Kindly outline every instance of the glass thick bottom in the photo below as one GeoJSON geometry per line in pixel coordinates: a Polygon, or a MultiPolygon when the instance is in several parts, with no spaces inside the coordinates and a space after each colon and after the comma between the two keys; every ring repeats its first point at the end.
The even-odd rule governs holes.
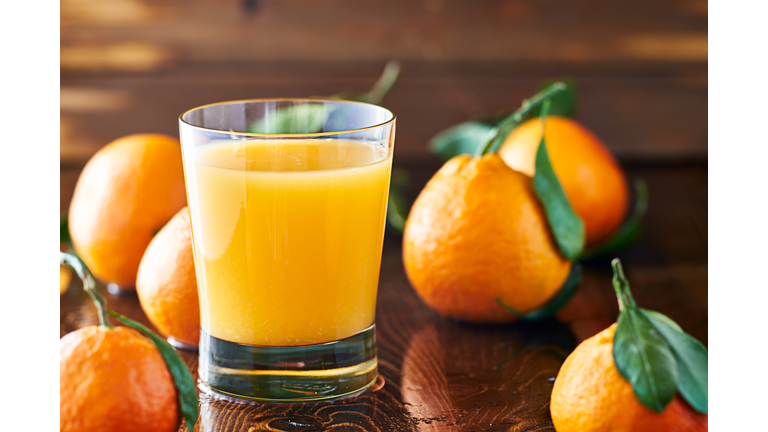
{"type": "Polygon", "coordinates": [[[200,348],[196,345],[189,345],[179,341],[172,337],[169,337],[166,339],[169,344],[175,348],[194,352],[198,352],[198,348],[200,348]]]}
{"type": "Polygon", "coordinates": [[[135,294],[136,292],[135,288],[131,287],[126,287],[113,283],[107,284],[107,289],[110,294],[116,295],[135,294]]]}
{"type": "Polygon", "coordinates": [[[221,340],[201,331],[199,371],[200,378],[211,391],[225,396],[260,402],[303,402],[333,399],[355,394],[373,385],[377,379],[377,363],[374,324],[356,335],[337,341],[314,345],[283,347],[245,345],[221,340]]]}

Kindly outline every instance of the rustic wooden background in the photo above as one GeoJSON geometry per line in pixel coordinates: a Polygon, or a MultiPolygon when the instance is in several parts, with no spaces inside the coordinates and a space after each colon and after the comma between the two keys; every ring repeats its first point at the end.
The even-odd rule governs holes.
{"type": "Polygon", "coordinates": [[[403,64],[401,80],[384,104],[398,115],[396,162],[419,163],[430,160],[425,143],[439,130],[468,118],[516,107],[521,99],[532,94],[543,79],[570,78],[577,83],[580,95],[579,118],[603,138],[622,161],[706,161],[707,149],[707,0],[692,0],[492,1],[425,0],[421,1],[201,0],[61,0],[61,162],[66,167],[79,167],[100,147],[116,137],[139,132],[178,134],[176,119],[181,112],[201,104],[234,99],[262,97],[297,97],[332,94],[344,89],[365,90],[375,81],[387,59],[399,59],[403,64]]]}
{"type": "MultiPolygon", "coordinates": [[[[107,142],[129,133],[158,132],[178,136],[177,116],[185,110],[207,103],[244,98],[326,95],[345,90],[367,91],[390,58],[402,62],[400,81],[383,104],[399,116],[394,165],[410,174],[409,198],[413,199],[440,164],[427,150],[427,141],[438,131],[469,118],[514,108],[543,81],[567,77],[576,82],[579,94],[578,118],[607,142],[631,177],[646,178],[652,198],[642,243],[621,255],[640,305],[667,313],[689,332],[707,344],[707,119],[708,53],[706,0],[508,0],[468,1],[446,0],[328,0],[61,0],[61,212],[67,211],[79,171],[91,155],[107,142]]],[[[558,318],[538,325],[468,326],[444,320],[420,303],[403,276],[398,237],[389,232],[385,244],[378,314],[379,351],[384,388],[356,400],[327,405],[257,408],[202,398],[201,430],[319,430],[333,426],[343,430],[552,430],[548,406],[551,379],[574,344],[611,324],[617,315],[607,260],[587,263],[582,289],[558,318]]],[[[86,296],[73,287],[61,300],[61,335],[96,321],[86,296]]],[[[116,311],[147,323],[135,297],[107,296],[116,311]]],[[[196,369],[196,355],[185,353],[190,368],[196,369]]]]}

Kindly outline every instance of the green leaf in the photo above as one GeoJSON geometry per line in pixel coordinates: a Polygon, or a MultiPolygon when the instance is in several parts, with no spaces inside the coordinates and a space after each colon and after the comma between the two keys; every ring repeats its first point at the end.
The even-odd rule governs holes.
{"type": "Polygon", "coordinates": [[[308,103],[283,107],[275,110],[271,113],[263,118],[252,123],[246,130],[251,133],[274,134],[297,133],[312,133],[321,132],[326,121],[335,108],[321,103],[308,103]]]}
{"type": "Polygon", "coordinates": [[[94,304],[97,309],[101,328],[111,328],[107,317],[106,302],[97,290],[95,280],[90,271],[80,258],[73,254],[60,251],[60,264],[70,266],[82,281],[83,288],[91,298],[94,304]]]}
{"type": "Polygon", "coordinates": [[[545,101],[553,101],[550,113],[562,115],[570,100],[575,99],[573,87],[561,82],[554,82],[532,97],[523,101],[521,107],[512,113],[505,113],[492,117],[470,121],[453,126],[440,132],[430,140],[430,150],[444,161],[461,154],[473,154],[477,156],[498,151],[506,138],[513,130],[533,114],[540,115],[542,106],[545,101]],[[561,96],[565,92],[569,95],[561,96]]]}
{"type": "Polygon", "coordinates": [[[197,393],[194,380],[186,365],[175,350],[164,340],[143,325],[117,313],[106,309],[106,302],[96,288],[95,281],[86,265],[77,257],[71,254],[60,252],[60,264],[71,266],[82,280],[84,289],[91,297],[99,313],[101,326],[105,328],[111,328],[107,319],[107,315],[114,317],[125,325],[133,328],[144,334],[156,345],[172,376],[177,392],[179,407],[182,415],[186,420],[188,430],[192,431],[198,417],[198,406],[197,393]]]}
{"type": "Polygon", "coordinates": [[[638,400],[645,406],[658,413],[662,412],[675,395],[679,377],[676,360],[667,342],[651,323],[649,319],[635,307],[628,307],[621,311],[617,323],[613,346],[613,353],[615,364],[620,374],[632,384],[633,391],[638,400]]]}
{"type": "Polygon", "coordinates": [[[381,76],[373,86],[369,92],[365,93],[358,93],[347,91],[330,96],[331,99],[336,99],[362,102],[379,105],[396,82],[400,71],[400,64],[395,60],[390,60],[385,66],[381,76]]]}
{"type": "Polygon", "coordinates": [[[366,99],[362,101],[373,104],[380,104],[396,82],[400,71],[400,63],[394,60],[390,60],[386,65],[382,74],[367,95],[366,99]]]}
{"type": "Polygon", "coordinates": [[[613,355],[616,367],[622,376],[632,384],[634,394],[641,403],[660,414],[674,396],[679,377],[676,360],[669,345],[664,338],[637,306],[630,289],[629,283],[624,274],[620,260],[616,258],[611,262],[614,273],[612,283],[617,296],[620,311],[613,344],[613,355]]]}
{"type": "Polygon", "coordinates": [[[643,313],[669,344],[676,359],[679,376],[677,387],[680,393],[693,408],[702,413],[708,413],[708,352],[702,343],[683,331],[674,321],[660,313],[648,310],[642,310],[643,313]]]}
{"type": "Polygon", "coordinates": [[[584,225],[581,219],[573,210],[551,165],[548,155],[545,140],[543,136],[537,151],[535,163],[535,174],[533,178],[534,187],[543,206],[550,226],[560,250],[565,257],[574,261],[583,251],[585,239],[584,225]]]}
{"type": "Polygon", "coordinates": [[[521,124],[529,118],[531,112],[541,107],[541,117],[545,117],[551,105],[551,99],[561,92],[565,90],[565,84],[561,82],[556,82],[528,99],[523,100],[521,107],[497,124],[495,132],[483,146],[479,147],[475,155],[478,156],[488,153],[496,152],[500,149],[508,135],[521,124]]]}
{"type": "Polygon", "coordinates": [[[618,301],[620,312],[628,308],[635,308],[637,307],[634,299],[631,293],[629,283],[624,274],[620,259],[616,258],[611,261],[613,272],[612,285],[613,285],[618,301]]]}
{"type": "MultiPolygon", "coordinates": [[[[565,86],[564,90],[551,98],[552,104],[548,112],[548,115],[553,115],[574,118],[576,113],[577,97],[575,85],[573,81],[569,80],[561,80],[557,81],[548,81],[543,83],[539,89],[543,90],[558,82],[563,83],[565,86]]],[[[539,108],[531,112],[531,117],[537,117],[541,115],[541,109],[539,108]]]]}
{"type": "Polygon", "coordinates": [[[642,178],[637,178],[634,183],[637,197],[633,213],[616,232],[616,233],[605,242],[584,251],[579,259],[590,259],[599,256],[608,255],[627,248],[639,241],[642,231],[642,220],[647,211],[648,205],[648,195],[646,183],[642,178]]]}
{"type": "Polygon", "coordinates": [[[127,326],[135,329],[147,336],[157,347],[159,351],[166,363],[171,374],[177,391],[180,410],[182,415],[186,420],[187,429],[192,432],[198,417],[198,404],[197,393],[194,380],[189,370],[184,362],[178,354],[170,344],[143,325],[126,317],[111,311],[106,311],[109,315],[115,318],[127,326]]]}
{"type": "MultiPolygon", "coordinates": [[[[264,118],[256,121],[248,126],[247,131],[251,133],[277,134],[284,133],[314,133],[323,131],[325,125],[335,108],[319,103],[313,104],[311,103],[284,107],[275,110],[264,118]]],[[[396,82],[400,69],[400,65],[397,61],[391,60],[386,65],[382,74],[369,92],[361,93],[346,91],[320,98],[327,98],[341,100],[356,101],[374,104],[379,104],[396,82]]],[[[337,120],[327,129],[333,131],[339,130],[339,125],[343,123],[343,118],[337,120]]]]}
{"type": "Polygon", "coordinates": [[[442,131],[433,137],[429,144],[430,151],[438,156],[444,161],[462,154],[474,154],[478,148],[486,142],[494,130],[494,126],[479,122],[471,121],[456,125],[442,131]]]}
{"type": "MultiPolygon", "coordinates": [[[[321,103],[310,103],[279,108],[263,118],[254,122],[248,126],[247,131],[251,133],[276,134],[293,133],[316,133],[324,130],[337,131],[345,128],[346,114],[352,112],[341,110],[333,121],[326,125],[335,108],[321,103]]],[[[400,63],[392,59],[386,65],[382,74],[369,92],[365,93],[359,93],[347,91],[341,92],[325,98],[343,100],[356,101],[374,104],[379,104],[394,85],[400,72],[400,63]]]]}
{"type": "Polygon", "coordinates": [[[575,261],[567,278],[560,289],[550,301],[538,309],[527,313],[520,312],[503,302],[501,298],[497,297],[497,303],[503,308],[509,312],[527,321],[532,321],[544,319],[552,316],[566,304],[571,298],[580,285],[582,278],[582,266],[575,261]]]}
{"type": "Polygon", "coordinates": [[[682,331],[681,327],[671,319],[665,315],[658,312],[646,309],[641,309],[647,316],[655,327],[657,322],[661,324],[671,328],[677,331],[682,331]]]}
{"type": "Polygon", "coordinates": [[[69,250],[67,251],[73,251],[73,246],[72,241],[69,233],[68,226],[68,214],[64,214],[60,219],[60,244],[65,245],[69,250]]]}
{"type": "Polygon", "coordinates": [[[405,223],[409,213],[410,207],[405,197],[405,189],[409,183],[409,179],[407,173],[401,169],[393,168],[390,185],[386,219],[388,224],[399,234],[403,232],[405,223]]]}
{"type": "Polygon", "coordinates": [[[388,204],[386,218],[387,223],[399,234],[403,233],[408,214],[408,206],[403,198],[398,194],[390,192],[388,200],[388,204]]]}

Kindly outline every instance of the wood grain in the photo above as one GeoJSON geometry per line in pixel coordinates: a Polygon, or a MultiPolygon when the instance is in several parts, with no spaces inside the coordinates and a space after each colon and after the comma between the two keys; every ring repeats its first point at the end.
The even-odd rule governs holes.
{"type": "Polygon", "coordinates": [[[82,165],[96,150],[112,140],[131,133],[158,132],[178,136],[177,117],[186,110],[208,103],[244,98],[325,96],[344,90],[367,91],[389,58],[403,61],[402,79],[385,104],[399,116],[396,161],[428,161],[427,142],[435,133],[461,121],[516,108],[522,99],[533,94],[542,81],[570,77],[580,86],[579,119],[596,132],[622,161],[655,161],[705,160],[707,152],[708,8],[706,0],[578,1],[493,0],[481,2],[454,0],[335,0],[320,2],[308,0],[110,0],[62,0],[61,5],[61,162],[68,166],[82,165]]]}
{"type": "MultiPolygon", "coordinates": [[[[579,94],[578,119],[598,135],[621,161],[632,162],[703,161],[707,154],[707,64],[672,67],[641,63],[584,65],[520,62],[415,62],[403,62],[401,79],[383,104],[398,116],[394,165],[436,163],[428,148],[428,142],[437,132],[460,122],[517,108],[522,100],[533,95],[544,80],[570,78],[577,84],[579,94]]],[[[158,132],[178,137],[178,116],[184,111],[208,103],[246,98],[297,97],[334,94],[342,90],[366,91],[381,73],[384,62],[303,62],[189,64],[150,74],[87,75],[63,73],[61,79],[61,163],[67,166],[81,166],[98,149],[112,140],[133,133],[158,132]]]]}
{"type": "MultiPolygon", "coordinates": [[[[399,237],[389,233],[385,241],[377,307],[379,371],[385,382],[383,387],[346,400],[311,404],[245,404],[202,396],[198,431],[318,431],[322,430],[363,431],[553,431],[548,404],[553,379],[566,356],[580,342],[615,322],[618,310],[610,282],[611,272],[607,258],[585,262],[585,279],[572,301],[554,318],[542,322],[505,325],[468,325],[444,319],[424,305],[410,287],[402,266],[399,237]]],[[[651,200],[642,242],[621,254],[636,300],[641,306],[667,314],[691,334],[707,344],[707,170],[703,166],[627,168],[629,178],[642,177],[648,182],[651,200]]],[[[61,298],[60,335],[98,322],[94,308],[76,280],[61,298]]],[[[112,295],[101,288],[110,308],[150,326],[134,294],[112,295]]],[[[412,180],[409,195],[416,195],[435,168],[411,168],[407,170],[412,180]]],[[[78,169],[61,171],[62,198],[71,194],[78,169]]],[[[196,378],[197,354],[186,351],[179,351],[196,378]]]]}
{"type": "Polygon", "coordinates": [[[61,5],[62,64],[69,70],[125,70],[141,65],[161,66],[164,61],[363,60],[515,60],[561,61],[578,62],[604,60],[707,61],[707,0],[648,0],[641,2],[602,0],[565,2],[552,0],[532,1],[391,0],[385,1],[332,0],[320,2],[309,0],[158,0],[62,0],[61,5]]]}

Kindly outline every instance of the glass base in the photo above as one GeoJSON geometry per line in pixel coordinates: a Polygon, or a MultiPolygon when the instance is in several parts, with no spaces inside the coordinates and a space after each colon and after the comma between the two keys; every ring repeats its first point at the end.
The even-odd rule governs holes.
{"type": "Polygon", "coordinates": [[[110,283],[107,285],[107,289],[110,294],[116,295],[135,294],[136,292],[135,288],[131,287],[122,287],[114,283],[110,283]]]}
{"type": "Polygon", "coordinates": [[[198,351],[198,346],[196,345],[189,345],[179,341],[172,337],[168,337],[167,340],[168,343],[175,348],[180,349],[196,352],[198,351]]]}
{"type": "Polygon", "coordinates": [[[333,399],[354,395],[373,385],[377,379],[377,363],[375,339],[375,324],[361,332],[342,340],[316,345],[281,347],[245,345],[222,340],[201,332],[199,374],[202,381],[211,391],[224,396],[259,402],[306,402],[333,399]]]}

